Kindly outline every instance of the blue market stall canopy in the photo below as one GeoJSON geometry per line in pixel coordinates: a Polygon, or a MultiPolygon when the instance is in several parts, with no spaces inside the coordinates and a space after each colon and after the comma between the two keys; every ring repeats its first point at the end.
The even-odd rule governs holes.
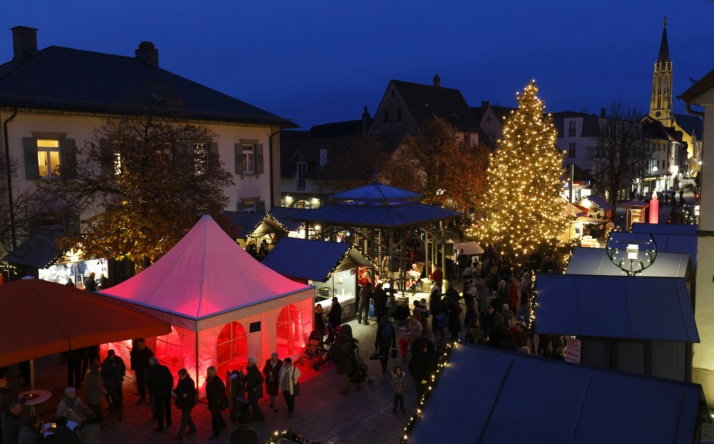
{"type": "Polygon", "coordinates": [[[269,214],[271,217],[281,224],[290,232],[294,232],[299,230],[303,226],[303,222],[298,222],[288,218],[298,213],[311,211],[299,208],[278,207],[274,207],[270,209],[269,214]]]}
{"type": "Polygon", "coordinates": [[[63,252],[57,247],[57,240],[64,236],[65,230],[60,228],[54,229],[49,228],[42,230],[31,236],[4,257],[3,260],[11,264],[24,266],[38,269],[43,269],[53,264],[63,256],[63,252]]]}
{"type": "Polygon", "coordinates": [[[415,425],[408,438],[409,444],[431,444],[435,442],[464,443],[661,443],[693,444],[701,421],[711,422],[700,385],[592,368],[478,346],[459,345],[451,353],[448,364],[423,410],[423,416],[415,425]],[[455,399],[469,407],[455,408],[455,399]]]}
{"type": "Polygon", "coordinates": [[[260,225],[266,214],[260,214],[243,212],[225,211],[222,214],[230,218],[233,226],[241,227],[239,237],[246,238],[251,235],[260,225]]]}
{"type": "MultiPolygon", "coordinates": [[[[663,234],[652,233],[653,238],[654,237],[658,252],[681,253],[689,255],[693,262],[695,269],[697,265],[697,236],[685,235],[663,234]]],[[[620,243],[636,242],[645,243],[650,242],[650,233],[636,233],[614,232],[610,234],[610,239],[620,243]]]]}
{"type": "Polygon", "coordinates": [[[632,233],[647,233],[667,235],[682,235],[697,236],[698,229],[697,225],[685,224],[655,224],[635,223],[632,228],[632,233]]]}
{"type": "Polygon", "coordinates": [[[609,211],[613,209],[612,205],[608,203],[605,199],[599,196],[595,195],[588,195],[590,196],[586,196],[586,199],[593,203],[600,208],[605,211],[609,211]]]}
{"type": "Polygon", "coordinates": [[[401,189],[376,182],[366,186],[350,190],[330,196],[331,201],[339,201],[361,205],[367,204],[374,205],[385,205],[402,204],[406,202],[417,202],[424,195],[401,189]]]}
{"type": "Polygon", "coordinates": [[[642,340],[655,340],[692,343],[700,342],[684,278],[609,276],[555,275],[540,274],[537,279],[536,333],[642,340]]]}
{"type": "Polygon", "coordinates": [[[384,206],[338,204],[330,204],[324,205],[317,209],[305,211],[289,217],[293,220],[307,222],[319,222],[333,225],[388,228],[407,227],[426,223],[458,218],[463,215],[458,212],[431,205],[415,203],[384,206]]]}
{"type": "MultiPolygon", "coordinates": [[[[609,259],[605,249],[576,247],[570,259],[565,274],[571,275],[623,276],[624,272],[609,259]]],[[[654,263],[638,275],[645,277],[679,277],[688,279],[694,276],[694,269],[689,254],[658,252],[654,263]]]]}
{"type": "Polygon", "coordinates": [[[292,238],[283,238],[265,258],[261,263],[286,277],[311,280],[317,282],[325,282],[332,273],[361,266],[375,266],[371,259],[363,253],[354,244],[292,238]]]}

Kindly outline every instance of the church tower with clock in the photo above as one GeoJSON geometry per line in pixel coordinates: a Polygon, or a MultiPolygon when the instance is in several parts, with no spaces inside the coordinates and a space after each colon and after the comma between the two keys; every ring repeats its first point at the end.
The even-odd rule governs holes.
{"type": "Polygon", "coordinates": [[[652,93],[649,114],[652,118],[659,121],[666,127],[670,127],[674,126],[675,120],[673,109],[673,95],[672,91],[673,73],[673,69],[672,62],[669,57],[669,52],[667,36],[667,21],[665,16],[664,25],[658,58],[654,66],[652,93]]]}

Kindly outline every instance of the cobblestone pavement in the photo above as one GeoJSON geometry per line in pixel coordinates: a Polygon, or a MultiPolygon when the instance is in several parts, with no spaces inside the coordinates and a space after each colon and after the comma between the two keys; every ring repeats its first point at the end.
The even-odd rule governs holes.
{"type": "MultiPolygon", "coordinates": [[[[361,355],[368,367],[368,374],[374,385],[363,384],[358,392],[353,385],[346,396],[340,394],[340,382],[333,363],[322,367],[315,376],[301,383],[301,393],[296,400],[295,415],[289,419],[284,401],[280,396],[279,412],[275,413],[269,406],[269,400],[266,395],[260,404],[266,416],[264,422],[251,423],[262,443],[275,431],[289,428],[307,438],[327,444],[373,443],[397,443],[409,418],[414,411],[416,397],[411,379],[409,377],[405,402],[406,413],[392,414],[393,397],[391,383],[387,376],[382,375],[379,362],[367,359],[372,352],[377,328],[375,319],[371,317],[369,326],[358,325],[356,320],[350,322],[355,336],[360,342],[361,355]]],[[[173,424],[163,432],[156,432],[150,409],[147,405],[136,405],[135,383],[127,378],[124,384],[125,407],[121,423],[116,417],[108,418],[102,426],[101,439],[102,444],[149,443],[163,443],[174,442],[180,419],[180,411],[173,407],[173,424]]],[[[35,360],[37,388],[50,390],[53,396],[47,401],[37,406],[37,413],[48,421],[54,417],[57,405],[62,398],[66,382],[66,365],[62,364],[59,354],[35,360]]],[[[199,431],[195,435],[185,436],[182,443],[207,442],[211,432],[211,417],[204,402],[200,402],[193,411],[192,415],[199,431]]],[[[18,374],[16,365],[10,368],[9,382],[11,387],[19,392],[27,389],[18,374]]],[[[229,433],[238,427],[235,423],[231,423],[227,412],[223,414],[229,426],[219,440],[210,442],[229,443],[229,433]]],[[[389,369],[396,365],[407,366],[399,357],[390,361],[389,369]]],[[[84,388],[78,390],[79,395],[84,401],[84,388]]],[[[306,372],[310,371],[307,366],[297,367],[306,372]]],[[[426,294],[417,293],[415,297],[426,297],[426,294]]],[[[29,408],[25,407],[24,415],[29,415],[29,408]]]]}

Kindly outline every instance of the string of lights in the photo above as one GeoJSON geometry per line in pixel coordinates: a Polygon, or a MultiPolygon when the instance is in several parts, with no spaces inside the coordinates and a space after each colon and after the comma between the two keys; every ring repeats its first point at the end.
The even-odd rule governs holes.
{"type": "Polygon", "coordinates": [[[282,439],[288,440],[295,443],[302,444],[320,444],[320,441],[315,441],[304,438],[300,435],[294,432],[290,428],[282,431],[275,431],[271,437],[266,440],[265,444],[278,443],[282,439]]]}

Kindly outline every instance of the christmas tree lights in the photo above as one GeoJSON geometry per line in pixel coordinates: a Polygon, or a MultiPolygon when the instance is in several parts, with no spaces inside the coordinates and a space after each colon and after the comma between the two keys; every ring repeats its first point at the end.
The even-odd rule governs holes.
{"type": "Polygon", "coordinates": [[[568,227],[568,220],[563,210],[566,202],[560,195],[563,185],[563,154],[556,146],[557,133],[550,115],[544,115],[544,103],[537,97],[538,89],[533,80],[517,97],[519,107],[506,118],[503,139],[499,141],[497,150],[491,154],[490,165],[487,171],[488,187],[483,204],[484,218],[477,229],[469,233],[484,244],[493,244],[500,254],[510,256],[514,264],[523,264],[535,250],[553,251],[562,246],[559,237],[568,227]]]}

